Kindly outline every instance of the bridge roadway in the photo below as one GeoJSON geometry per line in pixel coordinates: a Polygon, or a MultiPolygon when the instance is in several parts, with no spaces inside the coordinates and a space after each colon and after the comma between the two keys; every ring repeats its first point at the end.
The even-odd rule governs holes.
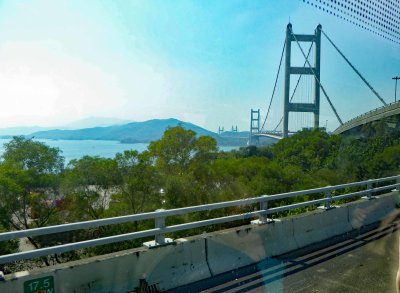
{"type": "Polygon", "coordinates": [[[363,229],[350,235],[344,239],[342,235],[326,242],[303,249],[244,268],[239,271],[218,276],[205,282],[200,282],[196,284],[192,284],[190,288],[183,287],[171,292],[201,291],[206,292],[302,292],[396,292],[396,275],[399,263],[399,230],[400,220],[383,227],[375,225],[363,229]]]}
{"type": "MultiPolygon", "coordinates": [[[[255,137],[267,137],[279,140],[283,139],[283,135],[282,131],[261,131],[252,135],[255,137]]],[[[291,131],[287,134],[292,135],[296,133],[296,132],[291,131]]]]}
{"type": "Polygon", "coordinates": [[[334,131],[334,134],[344,134],[350,132],[355,129],[365,124],[380,120],[389,118],[400,114],[400,101],[392,103],[382,107],[375,109],[356,117],[348,121],[339,127],[334,131]]]}
{"type": "MultiPolygon", "coordinates": [[[[338,135],[343,134],[358,133],[357,129],[364,125],[375,121],[379,121],[385,119],[389,119],[395,116],[400,115],[400,101],[399,101],[379,108],[377,108],[353,118],[337,128],[333,133],[338,135]]],[[[266,137],[273,138],[279,140],[283,138],[281,131],[260,131],[259,133],[253,134],[253,136],[266,137]]],[[[290,132],[289,135],[296,133],[294,132],[290,132]]]]}

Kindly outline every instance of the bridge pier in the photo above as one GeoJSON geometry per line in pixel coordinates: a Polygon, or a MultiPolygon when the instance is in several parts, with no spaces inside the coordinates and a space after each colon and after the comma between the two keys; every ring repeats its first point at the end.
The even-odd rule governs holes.
{"type": "Polygon", "coordinates": [[[259,145],[259,136],[254,135],[254,134],[258,134],[260,131],[260,109],[256,110],[251,109],[250,129],[249,144],[250,145],[259,145]]]}
{"type": "Polygon", "coordinates": [[[321,42],[321,32],[322,26],[318,25],[313,35],[293,35],[292,26],[290,23],[287,25],[286,36],[285,67],[285,71],[284,102],[283,127],[283,138],[288,137],[289,131],[289,112],[310,112],[314,113],[314,127],[319,128],[320,98],[320,86],[317,80],[320,80],[320,64],[321,42]],[[314,103],[294,103],[290,102],[290,75],[315,75],[314,90],[314,103]],[[296,40],[300,42],[311,42],[315,43],[315,55],[314,66],[313,68],[303,67],[291,67],[291,43],[296,40]]]}

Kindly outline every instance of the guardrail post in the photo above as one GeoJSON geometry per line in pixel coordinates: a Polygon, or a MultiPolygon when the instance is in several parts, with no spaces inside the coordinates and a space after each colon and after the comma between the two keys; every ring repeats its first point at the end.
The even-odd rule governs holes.
{"type": "Polygon", "coordinates": [[[367,189],[369,190],[367,194],[367,198],[370,199],[372,198],[372,193],[371,188],[372,190],[373,185],[371,181],[371,179],[369,179],[367,183],[367,189]]]}
{"type": "Polygon", "coordinates": [[[363,198],[369,200],[373,199],[373,197],[374,199],[372,190],[373,188],[373,183],[371,179],[370,178],[367,182],[366,186],[366,190],[367,190],[366,196],[362,197],[363,198]]]}
{"type": "Polygon", "coordinates": [[[267,201],[263,201],[261,202],[260,203],[260,211],[261,211],[259,216],[259,220],[263,222],[267,222],[268,221],[267,214],[262,212],[263,211],[268,209],[268,203],[267,201]]]}
{"type": "MultiPolygon", "coordinates": [[[[168,244],[173,242],[173,239],[169,238],[165,238],[165,235],[163,234],[159,234],[155,235],[155,240],[146,242],[143,243],[144,246],[150,248],[157,246],[162,245],[168,244]]],[[[155,224],[155,228],[164,228],[166,227],[165,222],[165,218],[164,216],[154,217],[155,224]]],[[[156,212],[160,212],[165,210],[164,209],[157,209],[156,212]]]]}
{"type": "MultiPolygon", "coordinates": [[[[165,217],[156,217],[155,220],[155,228],[165,228],[165,217]]],[[[165,244],[165,235],[163,234],[157,234],[159,235],[155,235],[155,243],[159,245],[165,244]]],[[[164,211],[164,209],[159,209],[155,211],[158,212],[164,211]]]]}
{"type": "Polygon", "coordinates": [[[335,207],[331,205],[332,194],[331,191],[331,186],[327,186],[325,191],[324,192],[325,199],[327,199],[327,201],[323,204],[325,205],[318,207],[321,209],[325,210],[329,210],[335,207]]]}
{"type": "Polygon", "coordinates": [[[330,201],[331,197],[331,193],[330,189],[329,189],[325,191],[325,198],[330,200],[326,202],[325,201],[324,207],[325,205],[325,210],[331,209],[331,203],[330,201]]]}
{"type": "Polygon", "coordinates": [[[251,221],[251,224],[257,224],[257,225],[269,223],[273,222],[275,221],[270,218],[268,218],[268,216],[266,212],[264,212],[268,210],[268,201],[267,200],[261,201],[260,202],[260,208],[259,219],[251,221]]]}

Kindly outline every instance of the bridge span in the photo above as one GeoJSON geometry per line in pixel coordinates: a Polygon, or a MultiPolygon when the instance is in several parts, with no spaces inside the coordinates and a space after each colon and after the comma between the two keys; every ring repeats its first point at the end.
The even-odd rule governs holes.
{"type": "MultiPolygon", "coordinates": [[[[0,241],[62,232],[151,219],[155,221],[156,228],[141,231],[60,245],[0,256],[0,263],[5,263],[122,241],[152,236],[156,236],[155,240],[147,243],[142,247],[94,257],[43,268],[6,275],[4,280],[0,282],[0,292],[36,292],[33,287],[48,293],[74,292],[155,292],[171,290],[184,292],[205,290],[215,288],[217,292],[226,292],[223,288],[216,287],[250,275],[254,277],[261,273],[282,272],[282,265],[291,272],[291,267],[285,265],[282,261],[290,262],[294,265],[307,265],[311,260],[303,257],[290,259],[290,255],[297,251],[306,250],[325,241],[340,245],[341,239],[348,239],[348,235],[358,235],[371,225],[381,222],[391,223],[391,219],[397,216],[396,205],[399,201],[400,175],[389,177],[286,193],[170,210],[160,210],[155,212],[18,231],[0,233],[0,241]],[[218,218],[211,218],[193,222],[167,226],[164,218],[188,213],[209,211],[237,206],[241,213],[218,218]],[[165,238],[164,234],[240,220],[244,221],[252,219],[251,223],[237,227],[174,240],[165,238]],[[321,208],[287,217],[277,217],[282,212],[307,207],[321,208]],[[276,206],[276,201],[305,195],[311,200],[276,206]],[[360,200],[346,202],[356,198],[360,200]]],[[[329,248],[318,252],[320,258],[329,258],[332,252],[329,248]]],[[[244,292],[257,287],[246,288],[242,287],[235,291],[244,292]]],[[[369,236],[357,238],[357,243],[367,240],[369,236]]],[[[323,272],[329,273],[330,267],[325,267],[323,272]]],[[[349,267],[353,260],[349,257],[349,267]]]]}
{"type": "Polygon", "coordinates": [[[334,134],[350,134],[359,132],[359,128],[364,125],[378,121],[385,121],[393,125],[391,127],[396,127],[397,122],[396,118],[400,113],[400,102],[395,102],[375,109],[363,114],[356,117],[348,121],[337,128],[334,132],[334,134]]]}

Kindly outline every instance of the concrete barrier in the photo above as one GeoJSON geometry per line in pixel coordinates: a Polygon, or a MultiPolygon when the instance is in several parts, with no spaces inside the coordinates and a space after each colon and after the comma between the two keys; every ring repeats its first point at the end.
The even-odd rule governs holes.
{"type": "Polygon", "coordinates": [[[382,220],[395,211],[395,201],[392,196],[399,196],[397,192],[381,196],[376,199],[352,202],[327,211],[320,210],[285,218],[270,224],[260,225],[249,225],[177,240],[173,244],[149,249],[141,248],[95,257],[31,271],[6,275],[5,281],[0,282],[0,292],[24,292],[24,282],[31,280],[49,276],[54,279],[54,291],[48,293],[73,292],[130,292],[139,287],[147,287],[150,291],[170,289],[185,285],[252,264],[325,240],[382,220]]]}
{"type": "Polygon", "coordinates": [[[294,226],[294,222],[292,216],[275,222],[271,224],[267,224],[265,228],[263,228],[263,235],[265,235],[265,239],[263,245],[265,252],[266,256],[270,257],[282,254],[286,252],[295,250],[299,248],[297,243],[294,237],[295,233],[294,226]]]}
{"type": "Polygon", "coordinates": [[[281,254],[298,248],[294,238],[293,222],[291,218],[287,218],[280,221],[258,226],[256,225],[244,226],[211,234],[207,236],[207,241],[208,261],[211,271],[214,275],[223,273],[236,268],[246,266],[263,260],[268,257],[281,254]]]}
{"type": "Polygon", "coordinates": [[[396,202],[394,198],[398,196],[398,192],[394,192],[389,194],[379,196],[379,198],[371,199],[372,200],[359,201],[356,205],[351,203],[348,207],[349,211],[349,223],[353,229],[358,229],[363,226],[368,225],[380,221],[389,217],[394,211],[396,202]]]}
{"type": "Polygon", "coordinates": [[[207,258],[210,268],[213,275],[220,274],[229,271],[233,268],[238,267],[242,267],[262,260],[265,256],[265,252],[260,234],[255,231],[258,228],[249,226],[243,229],[230,229],[221,233],[208,235],[206,239],[207,254],[207,258]]]}
{"type": "Polygon", "coordinates": [[[6,281],[0,283],[0,292],[23,292],[24,282],[46,276],[53,276],[56,289],[51,293],[68,292],[129,292],[140,286],[140,280],[145,280],[146,286],[160,291],[169,289],[207,278],[211,276],[205,257],[205,239],[198,238],[178,241],[174,244],[150,249],[135,249],[68,263],[47,268],[38,269],[31,272],[23,272],[6,276],[6,281]]]}
{"type": "Polygon", "coordinates": [[[328,210],[318,210],[305,214],[293,217],[294,231],[294,238],[299,248],[322,241],[331,237],[346,233],[352,230],[352,226],[348,223],[348,207],[346,204],[345,206],[333,208],[328,210]]]}

